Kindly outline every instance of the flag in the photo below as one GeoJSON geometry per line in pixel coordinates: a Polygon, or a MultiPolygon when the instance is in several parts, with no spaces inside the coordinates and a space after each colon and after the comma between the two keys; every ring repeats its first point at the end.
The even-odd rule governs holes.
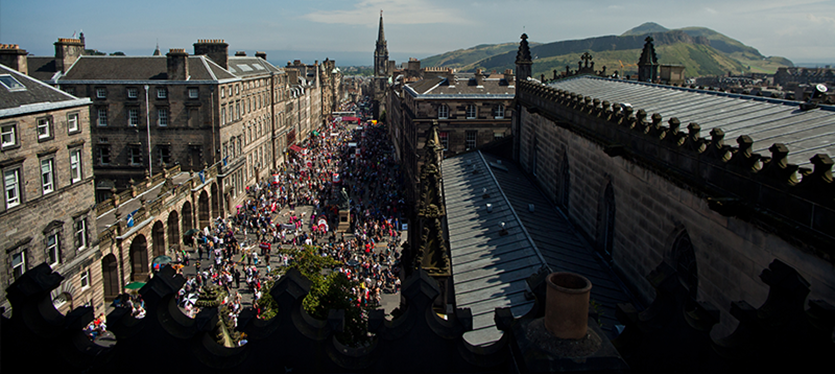
{"type": "Polygon", "coordinates": [[[126,216],[126,221],[127,227],[132,227],[135,225],[134,216],[138,211],[137,209],[126,216]]]}
{"type": "Polygon", "coordinates": [[[205,170],[201,170],[199,173],[199,177],[201,181],[201,183],[205,183],[205,170]]]}

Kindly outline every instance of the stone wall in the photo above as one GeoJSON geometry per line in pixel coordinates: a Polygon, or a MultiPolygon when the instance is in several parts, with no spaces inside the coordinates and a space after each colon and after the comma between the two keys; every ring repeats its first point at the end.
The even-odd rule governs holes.
{"type": "MultiPolygon", "coordinates": [[[[728,314],[731,302],[745,298],[755,306],[765,301],[768,287],[759,280],[759,272],[777,258],[803,274],[812,284],[810,299],[823,299],[831,303],[835,300],[835,270],[825,251],[825,240],[815,241],[777,227],[764,227],[769,217],[728,214],[715,206],[716,197],[726,196],[702,185],[684,182],[683,171],[660,167],[650,158],[639,157],[610,140],[618,135],[603,133],[608,127],[613,132],[622,127],[593,115],[594,109],[584,110],[583,99],[576,106],[561,104],[545,93],[531,92],[522,102],[519,161],[528,172],[535,174],[539,185],[553,199],[559,203],[559,188],[564,184],[561,166],[567,157],[570,177],[567,215],[588,240],[634,288],[645,302],[654,297],[654,290],[645,277],[662,261],[675,264],[680,255],[672,249],[685,232],[689,238],[695,255],[697,299],[717,306],[722,313],[719,325],[713,332],[722,335],[730,333],[736,320],[728,314]],[[614,232],[610,254],[606,253],[605,190],[610,183],[614,198],[614,232]]],[[[636,148],[649,149],[649,145],[637,144],[636,148]]],[[[679,140],[687,135],[678,133],[679,140]]],[[[633,146],[637,143],[619,142],[633,146]]]]}

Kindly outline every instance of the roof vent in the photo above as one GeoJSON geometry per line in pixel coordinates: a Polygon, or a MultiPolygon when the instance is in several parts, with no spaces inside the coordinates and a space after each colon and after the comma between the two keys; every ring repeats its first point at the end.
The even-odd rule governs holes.
{"type": "Polygon", "coordinates": [[[528,207],[529,212],[534,213],[535,211],[535,205],[533,204],[529,204],[528,207]]]}

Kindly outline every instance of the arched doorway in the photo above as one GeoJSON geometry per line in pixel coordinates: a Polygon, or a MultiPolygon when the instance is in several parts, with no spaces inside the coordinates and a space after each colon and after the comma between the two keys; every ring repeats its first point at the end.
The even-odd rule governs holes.
{"type": "Polygon", "coordinates": [[[217,183],[212,183],[211,188],[211,208],[212,216],[217,217],[221,217],[220,208],[220,196],[217,183]]]}
{"type": "Polygon", "coordinates": [[[152,239],[153,257],[162,256],[166,254],[165,245],[165,237],[164,239],[165,231],[164,226],[161,221],[157,221],[154,225],[152,229],[152,239]]]}
{"type": "Polygon", "coordinates": [[[131,281],[145,281],[148,275],[148,267],[149,261],[147,247],[147,241],[144,235],[138,235],[131,244],[129,253],[131,266],[131,281]]]}
{"type": "Polygon", "coordinates": [[[698,292],[698,275],[695,251],[688,233],[685,228],[677,237],[672,247],[671,255],[676,271],[679,282],[687,289],[691,300],[696,300],[698,292]]]}
{"type": "Polygon", "coordinates": [[[186,201],[183,205],[182,212],[182,227],[183,231],[187,231],[193,229],[193,217],[192,206],[190,202],[186,201]]]}
{"type": "Polygon", "coordinates": [[[112,253],[103,257],[102,262],[102,273],[104,297],[105,301],[113,301],[120,293],[120,288],[118,270],[118,263],[116,258],[112,253]]]}
{"type": "Polygon", "coordinates": [[[209,204],[209,200],[207,192],[204,189],[201,193],[198,199],[198,229],[202,229],[205,227],[209,226],[210,217],[209,204]]]}
{"type": "Polygon", "coordinates": [[[601,206],[599,212],[599,219],[598,224],[600,228],[599,247],[601,253],[605,259],[611,262],[612,258],[615,230],[615,216],[616,212],[615,201],[612,183],[609,181],[605,189],[601,206]]]}
{"type": "Polygon", "coordinates": [[[566,211],[568,211],[569,204],[570,188],[570,175],[569,162],[567,152],[563,152],[563,159],[560,165],[561,184],[560,189],[560,196],[559,201],[562,206],[566,208],[566,211]]]}
{"type": "Polygon", "coordinates": [[[177,211],[172,211],[169,215],[167,220],[168,232],[168,246],[172,251],[176,251],[179,249],[180,241],[180,231],[179,216],[177,211]]]}

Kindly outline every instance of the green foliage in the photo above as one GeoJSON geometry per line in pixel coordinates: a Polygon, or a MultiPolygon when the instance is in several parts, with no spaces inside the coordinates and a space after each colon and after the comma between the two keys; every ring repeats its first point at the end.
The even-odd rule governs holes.
{"type": "Polygon", "coordinates": [[[379,118],[379,122],[384,123],[385,123],[387,118],[387,114],[385,110],[383,110],[379,118]]]}
{"type": "MultiPolygon", "coordinates": [[[[360,286],[351,281],[341,273],[329,271],[341,264],[330,257],[319,256],[317,247],[305,246],[301,249],[282,248],[277,252],[291,256],[295,259],[290,267],[298,269],[302,275],[311,281],[310,291],[303,301],[303,306],[306,312],[317,319],[327,319],[329,310],[345,310],[346,323],[344,331],[336,335],[338,340],[344,344],[351,346],[360,346],[368,342],[368,333],[364,315],[365,309],[357,305],[357,300],[351,292],[351,288],[360,286]]],[[[261,318],[266,319],[274,317],[277,313],[278,305],[268,292],[274,282],[266,282],[262,287],[263,296],[259,301],[262,311],[261,318]]],[[[284,273],[287,269],[280,267],[271,273],[275,276],[284,273]]]]}

